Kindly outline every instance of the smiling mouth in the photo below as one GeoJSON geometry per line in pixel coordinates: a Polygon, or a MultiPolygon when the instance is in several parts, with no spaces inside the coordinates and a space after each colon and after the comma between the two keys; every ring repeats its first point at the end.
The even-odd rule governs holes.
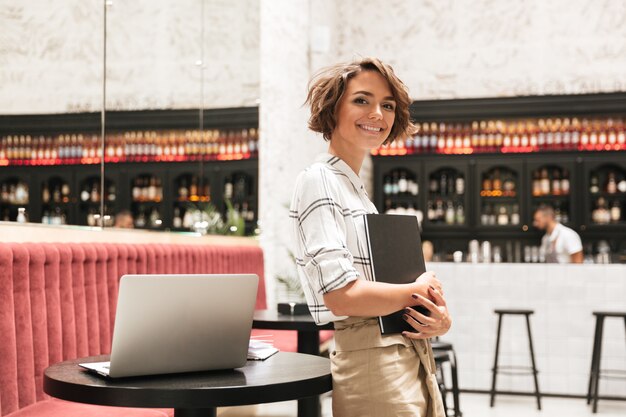
{"type": "Polygon", "coordinates": [[[359,128],[369,133],[375,133],[373,134],[380,133],[384,130],[382,127],[378,127],[366,125],[357,125],[359,128]]]}

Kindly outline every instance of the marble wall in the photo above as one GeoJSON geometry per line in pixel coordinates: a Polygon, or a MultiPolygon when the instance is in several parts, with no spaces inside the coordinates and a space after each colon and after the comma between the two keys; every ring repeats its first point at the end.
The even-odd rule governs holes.
{"type": "MultiPolygon", "coordinates": [[[[259,15],[258,2],[241,0],[183,0],[174,2],[139,0],[129,2],[114,0],[107,13],[107,109],[124,110],[167,108],[195,108],[203,104],[212,108],[256,105],[259,93],[259,15]],[[204,100],[201,95],[201,70],[197,63],[204,53],[204,100]]],[[[14,2],[9,0],[0,1],[0,114],[53,113],[100,110],[102,99],[103,47],[103,2],[85,2],[70,0],[14,2]]]]}

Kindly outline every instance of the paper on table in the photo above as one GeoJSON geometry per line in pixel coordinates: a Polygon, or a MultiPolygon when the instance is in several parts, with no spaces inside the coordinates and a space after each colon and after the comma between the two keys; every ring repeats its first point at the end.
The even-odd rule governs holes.
{"type": "Polygon", "coordinates": [[[250,340],[248,353],[247,360],[264,360],[277,353],[279,350],[268,343],[256,340],[250,340]]]}

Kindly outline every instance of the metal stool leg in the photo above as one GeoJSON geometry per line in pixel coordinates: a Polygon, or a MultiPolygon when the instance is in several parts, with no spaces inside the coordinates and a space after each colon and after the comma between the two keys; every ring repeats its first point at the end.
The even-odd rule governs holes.
{"type": "Polygon", "coordinates": [[[599,332],[600,332],[599,321],[600,320],[599,316],[596,316],[596,321],[595,326],[593,346],[592,355],[591,365],[590,369],[587,396],[587,404],[589,405],[591,402],[594,383],[594,373],[595,365],[597,360],[598,354],[599,332]]]}
{"type": "Polygon", "coordinates": [[[445,379],[442,365],[438,365],[437,368],[437,378],[439,383],[438,383],[442,398],[444,411],[446,415],[446,417],[448,416],[448,410],[446,398],[447,396],[447,389],[445,383],[445,379]]]}
{"type": "Polygon", "coordinates": [[[593,371],[594,380],[593,393],[593,405],[592,412],[597,413],[598,393],[600,375],[601,357],[602,341],[603,331],[604,317],[599,317],[599,321],[598,325],[599,329],[598,338],[598,351],[596,359],[595,368],[593,371]]]}
{"type": "Polygon", "coordinates": [[[537,374],[538,372],[536,367],[535,358],[532,340],[530,324],[529,315],[525,315],[526,319],[527,328],[528,334],[529,345],[531,357],[532,368],[534,380],[535,387],[535,391],[537,402],[538,410],[541,410],[541,402],[540,393],[538,385],[538,379],[537,374]]]}
{"type": "Polygon", "coordinates": [[[452,386],[452,390],[454,403],[454,412],[455,417],[461,417],[462,415],[460,408],[459,394],[460,392],[458,381],[457,366],[457,361],[456,356],[454,350],[452,350],[450,355],[450,351],[448,355],[452,357],[450,362],[451,366],[452,386]]]}
{"type": "Polygon", "coordinates": [[[496,381],[497,374],[498,360],[500,340],[502,319],[502,314],[499,314],[498,317],[497,336],[495,354],[494,362],[494,366],[492,370],[492,384],[490,394],[490,407],[494,406],[495,399],[496,381]]]}

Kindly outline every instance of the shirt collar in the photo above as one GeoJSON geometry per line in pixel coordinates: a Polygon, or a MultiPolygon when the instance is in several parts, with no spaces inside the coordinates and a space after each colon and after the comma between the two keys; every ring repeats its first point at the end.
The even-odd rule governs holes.
{"type": "Polygon", "coordinates": [[[552,231],[549,235],[550,240],[553,241],[558,237],[559,233],[563,227],[564,226],[560,223],[557,223],[552,231]]]}
{"type": "Polygon", "coordinates": [[[340,171],[347,176],[355,188],[359,190],[367,195],[363,182],[360,178],[345,161],[338,157],[328,153],[322,153],[317,157],[315,161],[329,164],[340,171]]]}

